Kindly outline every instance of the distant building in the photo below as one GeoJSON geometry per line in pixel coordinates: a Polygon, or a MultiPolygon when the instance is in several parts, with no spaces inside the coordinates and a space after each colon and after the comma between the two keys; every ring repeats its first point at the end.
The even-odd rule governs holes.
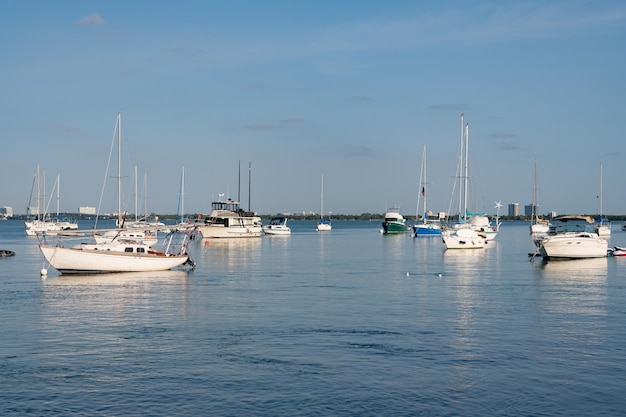
{"type": "Polygon", "coordinates": [[[533,211],[536,215],[538,212],[538,206],[534,206],[531,204],[527,205],[525,205],[525,215],[527,216],[531,216],[533,213],[533,211]]]}
{"type": "Polygon", "coordinates": [[[13,210],[11,207],[3,206],[5,207],[0,207],[0,216],[3,216],[8,218],[13,216],[13,210]]]}
{"type": "Polygon", "coordinates": [[[94,207],[79,207],[78,212],[79,215],[96,215],[96,208],[94,207]]]}
{"type": "Polygon", "coordinates": [[[508,206],[508,215],[514,217],[520,216],[519,215],[519,203],[510,203],[508,206]]]}

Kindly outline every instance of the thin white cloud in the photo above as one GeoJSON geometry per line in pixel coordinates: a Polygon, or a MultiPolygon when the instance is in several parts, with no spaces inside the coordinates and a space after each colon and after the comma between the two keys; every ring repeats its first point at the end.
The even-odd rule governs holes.
{"type": "Polygon", "coordinates": [[[449,45],[475,45],[501,43],[515,40],[556,38],[576,35],[582,31],[600,29],[610,25],[623,25],[626,21],[626,3],[602,7],[604,3],[563,1],[555,3],[490,3],[465,10],[448,8],[395,19],[355,21],[303,33],[280,34],[276,36],[258,37],[254,39],[219,37],[220,43],[208,42],[212,45],[210,54],[216,61],[224,63],[309,58],[324,58],[318,62],[319,69],[331,73],[350,72],[350,67],[356,64],[345,54],[376,51],[397,51],[449,45]],[[342,60],[339,64],[330,58],[341,53],[342,60]]]}
{"type": "Polygon", "coordinates": [[[73,23],[77,26],[100,26],[105,24],[106,22],[102,18],[99,13],[93,13],[89,15],[81,18],[73,23]]]}

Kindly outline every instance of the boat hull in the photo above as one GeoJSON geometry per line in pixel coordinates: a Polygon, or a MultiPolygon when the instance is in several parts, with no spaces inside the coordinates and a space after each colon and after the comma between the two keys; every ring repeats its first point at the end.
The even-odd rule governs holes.
{"type": "Polygon", "coordinates": [[[289,235],[291,234],[291,230],[289,227],[281,226],[268,226],[263,228],[263,231],[265,235],[277,235],[281,236],[289,235]]]}
{"type": "Polygon", "coordinates": [[[188,259],[188,255],[141,254],[117,252],[113,251],[93,250],[46,245],[38,245],[47,262],[62,274],[87,274],[121,272],[143,272],[168,270],[184,264],[188,259]]]}
{"type": "Polygon", "coordinates": [[[325,223],[318,223],[316,227],[316,231],[331,231],[332,229],[331,223],[327,222],[323,222],[325,223]]]}
{"type": "Polygon", "coordinates": [[[442,241],[446,249],[481,249],[485,247],[486,239],[482,237],[475,231],[471,229],[449,229],[442,232],[442,241]]]}
{"type": "Polygon", "coordinates": [[[249,238],[260,237],[262,233],[262,226],[258,225],[240,226],[227,226],[215,224],[199,226],[198,230],[202,235],[203,238],[249,238]]]}
{"type": "Polygon", "coordinates": [[[404,233],[408,231],[406,224],[402,222],[388,221],[386,221],[382,223],[384,234],[397,234],[404,233]]]}
{"type": "Polygon", "coordinates": [[[429,224],[419,224],[412,227],[414,237],[425,236],[430,236],[434,237],[437,236],[441,236],[442,232],[439,225],[429,224]]]}
{"type": "Polygon", "coordinates": [[[607,257],[608,241],[589,234],[578,234],[580,235],[568,236],[555,235],[547,237],[540,241],[539,246],[539,252],[544,258],[551,259],[574,259],[607,257]]]}

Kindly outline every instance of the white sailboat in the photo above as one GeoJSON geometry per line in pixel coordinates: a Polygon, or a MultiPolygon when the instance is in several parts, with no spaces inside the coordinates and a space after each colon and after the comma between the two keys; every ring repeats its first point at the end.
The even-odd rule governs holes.
{"type": "Polygon", "coordinates": [[[596,224],[595,229],[596,233],[601,237],[605,238],[609,238],[611,235],[611,223],[603,215],[603,188],[602,163],[600,166],[600,183],[599,204],[600,210],[599,219],[596,224]]]}
{"type": "MultiPolygon", "coordinates": [[[[44,233],[48,235],[54,235],[61,234],[66,231],[78,229],[78,224],[69,220],[60,218],[60,175],[58,175],[52,192],[56,189],[57,198],[56,201],[56,219],[49,218],[47,211],[48,204],[46,204],[42,214],[41,194],[40,169],[38,165],[36,173],[34,186],[36,189],[36,207],[29,206],[29,211],[32,210],[36,211],[36,215],[35,219],[24,221],[25,231],[28,236],[36,236],[44,233]]],[[[44,188],[44,201],[45,199],[45,171],[43,180],[44,188]]]]}
{"type": "Polygon", "coordinates": [[[537,162],[535,158],[534,164],[533,187],[531,202],[531,217],[530,232],[533,243],[537,246],[539,245],[539,241],[544,238],[548,234],[550,226],[549,220],[541,219],[537,212],[538,208],[537,185],[537,162]]]}
{"type": "MultiPolygon", "coordinates": [[[[95,244],[83,243],[72,246],[62,246],[58,244],[48,244],[44,241],[39,247],[48,264],[63,274],[72,274],[124,272],[161,271],[171,269],[187,263],[193,264],[189,257],[187,246],[189,233],[180,234],[172,233],[162,242],[162,247],[158,250],[143,242],[139,238],[129,236],[127,230],[120,229],[115,231],[107,230],[113,233],[111,237],[107,236],[95,244]]],[[[121,113],[118,113],[116,126],[118,146],[118,218],[119,224],[123,224],[120,199],[121,179],[121,166],[120,162],[121,144],[121,113]]]]}
{"type": "Polygon", "coordinates": [[[447,227],[442,232],[442,239],[445,249],[483,249],[486,243],[486,236],[478,233],[467,220],[468,182],[469,175],[468,158],[468,148],[469,124],[464,125],[464,116],[462,113],[461,118],[461,132],[458,175],[459,181],[459,221],[451,227],[447,227]]]}
{"type": "Polygon", "coordinates": [[[441,227],[439,223],[439,219],[432,219],[427,210],[427,198],[426,185],[427,181],[426,176],[426,145],[423,146],[422,163],[419,187],[420,191],[418,195],[416,210],[416,216],[415,223],[412,227],[413,237],[430,236],[441,236],[441,227]],[[418,221],[419,217],[420,198],[423,197],[422,222],[418,221]]]}
{"type": "Polygon", "coordinates": [[[320,219],[316,227],[316,231],[332,231],[332,226],[331,222],[329,218],[328,219],[324,218],[324,211],[323,207],[324,195],[324,178],[322,174],[321,181],[321,194],[320,215],[320,219]]]}

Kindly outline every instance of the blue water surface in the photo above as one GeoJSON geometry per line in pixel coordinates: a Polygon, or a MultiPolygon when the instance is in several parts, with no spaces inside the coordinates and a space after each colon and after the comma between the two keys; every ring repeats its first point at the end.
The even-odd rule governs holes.
{"type": "MultiPolygon", "coordinates": [[[[260,239],[196,241],[190,246],[198,268],[189,271],[91,276],[60,276],[52,268],[43,280],[39,272],[45,265],[35,238],[25,236],[22,221],[0,221],[0,248],[16,251],[16,257],[0,259],[0,415],[5,416],[415,416],[470,416],[503,415],[527,416],[622,415],[626,407],[626,257],[556,262],[529,261],[528,253],[532,251],[527,222],[505,222],[496,240],[480,251],[445,251],[439,238],[414,238],[409,235],[382,236],[379,222],[333,221],[332,232],[315,232],[315,222],[290,220],[292,236],[265,236],[260,239]]],[[[626,246],[626,233],[614,227],[610,245],[626,246]]]]}

